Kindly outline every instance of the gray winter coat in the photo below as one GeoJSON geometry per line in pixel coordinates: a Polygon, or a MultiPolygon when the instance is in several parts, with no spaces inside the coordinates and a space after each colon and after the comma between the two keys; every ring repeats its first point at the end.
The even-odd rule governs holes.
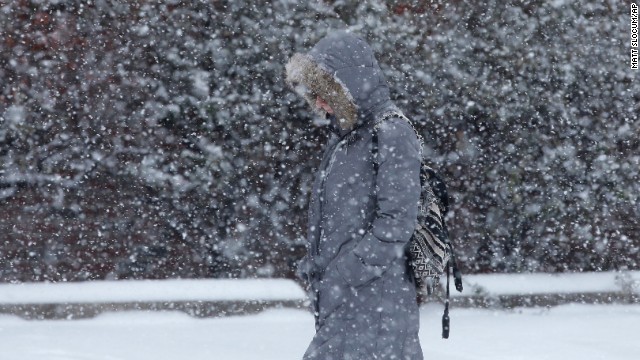
{"type": "Polygon", "coordinates": [[[392,117],[378,125],[378,172],[374,177],[372,145],[373,128],[382,117],[392,111],[399,111],[390,100],[387,84],[372,51],[363,39],[341,30],[324,37],[308,54],[295,54],[287,65],[287,81],[314,106],[316,96],[323,97],[334,110],[330,125],[334,134],[328,141],[324,155],[318,170],[310,199],[307,255],[298,263],[297,275],[310,284],[312,302],[316,317],[316,334],[304,355],[304,359],[340,360],[353,359],[423,359],[418,337],[419,317],[415,287],[404,251],[416,225],[420,187],[419,173],[420,163],[418,138],[408,123],[397,117],[392,117]]]}

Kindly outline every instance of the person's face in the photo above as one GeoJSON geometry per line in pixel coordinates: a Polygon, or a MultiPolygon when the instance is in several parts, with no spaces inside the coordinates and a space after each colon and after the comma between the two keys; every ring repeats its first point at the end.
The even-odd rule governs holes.
{"type": "Polygon", "coordinates": [[[327,113],[332,114],[334,113],[333,109],[331,108],[325,100],[318,96],[316,98],[316,107],[320,108],[327,112],[327,113]]]}

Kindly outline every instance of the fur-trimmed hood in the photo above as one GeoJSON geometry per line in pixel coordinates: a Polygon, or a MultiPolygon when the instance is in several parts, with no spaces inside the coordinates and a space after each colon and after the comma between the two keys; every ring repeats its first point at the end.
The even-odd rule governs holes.
{"type": "Polygon", "coordinates": [[[326,115],[323,110],[315,107],[316,96],[322,97],[334,111],[335,118],[342,134],[346,133],[358,126],[371,121],[384,111],[393,105],[390,99],[388,86],[372,50],[364,40],[357,36],[346,31],[336,31],[323,38],[306,54],[297,53],[293,55],[286,66],[286,81],[293,89],[305,98],[313,110],[322,116],[326,115]]]}

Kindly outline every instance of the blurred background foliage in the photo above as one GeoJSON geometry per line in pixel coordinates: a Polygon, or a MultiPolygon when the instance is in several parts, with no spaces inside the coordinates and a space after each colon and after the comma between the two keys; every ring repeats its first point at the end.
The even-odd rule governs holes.
{"type": "Polygon", "coordinates": [[[305,52],[330,30],[348,28],[365,37],[374,49],[392,89],[392,97],[426,138],[426,155],[448,181],[452,205],[449,227],[464,273],[540,271],[590,271],[640,268],[640,137],[640,74],[629,69],[629,18],[627,1],[564,2],[493,0],[463,4],[459,1],[230,1],[0,0],[0,216],[0,281],[71,281],[92,279],[226,277],[292,277],[292,266],[304,251],[307,203],[313,174],[326,142],[327,129],[317,123],[304,101],[288,89],[283,80],[285,63],[294,52],[305,52]]]}

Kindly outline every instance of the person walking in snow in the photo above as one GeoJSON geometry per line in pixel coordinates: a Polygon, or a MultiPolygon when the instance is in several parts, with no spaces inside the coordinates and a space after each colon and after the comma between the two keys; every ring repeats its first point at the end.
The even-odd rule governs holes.
{"type": "Polygon", "coordinates": [[[387,359],[420,360],[423,356],[418,337],[419,314],[414,281],[406,255],[409,240],[416,226],[420,191],[420,148],[419,141],[411,125],[400,117],[401,112],[390,99],[388,86],[372,50],[362,38],[346,31],[336,31],[323,38],[306,54],[295,53],[286,65],[286,82],[304,97],[313,109],[330,120],[331,133],[316,175],[310,199],[308,216],[307,253],[297,265],[296,275],[308,284],[315,317],[316,333],[304,355],[304,360],[387,359]],[[373,158],[374,126],[377,127],[378,167],[376,172],[373,158]]]}

